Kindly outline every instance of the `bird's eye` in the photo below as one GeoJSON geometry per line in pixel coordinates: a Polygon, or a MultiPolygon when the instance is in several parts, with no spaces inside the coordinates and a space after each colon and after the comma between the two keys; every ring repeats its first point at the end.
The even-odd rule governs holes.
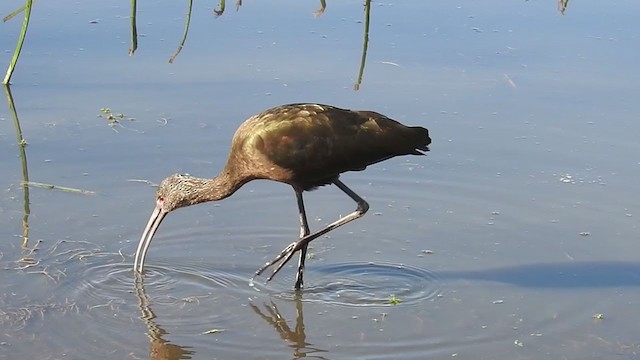
{"type": "Polygon", "coordinates": [[[160,202],[164,202],[164,197],[160,196],[157,200],[160,202]]]}

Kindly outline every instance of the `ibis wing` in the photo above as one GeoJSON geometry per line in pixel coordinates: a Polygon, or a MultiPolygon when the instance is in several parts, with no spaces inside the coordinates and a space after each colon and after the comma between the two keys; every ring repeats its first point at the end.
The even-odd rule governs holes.
{"type": "Polygon", "coordinates": [[[272,118],[259,132],[261,151],[271,162],[290,171],[295,180],[310,187],[321,185],[330,181],[342,172],[354,170],[363,170],[369,165],[395,156],[410,154],[420,155],[423,151],[427,151],[431,141],[427,129],[420,127],[408,127],[375,112],[360,112],[316,105],[315,108],[301,110],[272,118]]]}

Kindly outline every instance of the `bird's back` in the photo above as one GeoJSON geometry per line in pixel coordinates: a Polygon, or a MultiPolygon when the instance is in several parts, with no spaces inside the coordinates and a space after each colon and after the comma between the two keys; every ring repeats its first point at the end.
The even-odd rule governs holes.
{"type": "Polygon", "coordinates": [[[245,164],[245,171],[253,172],[252,177],[265,178],[286,182],[306,190],[329,183],[342,172],[364,170],[367,166],[396,156],[409,154],[420,155],[429,150],[428,146],[431,142],[428,130],[422,127],[408,127],[379,113],[368,111],[355,111],[337,108],[332,106],[315,104],[289,104],[267,110],[250,118],[240,126],[234,137],[230,160],[245,164]]]}

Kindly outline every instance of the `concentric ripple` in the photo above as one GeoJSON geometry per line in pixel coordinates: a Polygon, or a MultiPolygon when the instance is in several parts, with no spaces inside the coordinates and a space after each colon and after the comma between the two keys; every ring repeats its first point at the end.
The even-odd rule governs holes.
{"type": "MultiPolygon", "coordinates": [[[[314,279],[304,290],[303,297],[305,301],[316,301],[331,304],[354,306],[387,306],[392,305],[391,297],[393,297],[404,304],[412,304],[433,298],[440,294],[441,288],[441,283],[436,273],[428,270],[408,265],[385,263],[361,262],[344,263],[315,267],[307,271],[309,279],[314,279]]],[[[291,291],[273,295],[284,298],[289,298],[293,296],[291,291]]]]}
{"type": "MultiPolygon", "coordinates": [[[[143,276],[145,291],[156,300],[160,300],[165,295],[155,296],[159,292],[166,294],[171,294],[175,297],[204,296],[213,294],[216,290],[225,289],[225,292],[241,292],[245,296],[252,293],[246,275],[251,274],[249,268],[239,270],[231,266],[224,266],[214,269],[208,266],[201,266],[190,264],[177,265],[156,261],[153,265],[147,266],[143,276]]],[[[86,272],[82,278],[82,282],[76,290],[82,298],[94,298],[101,299],[108,298],[122,292],[132,293],[135,278],[131,263],[122,263],[120,264],[103,264],[86,268],[86,272]]]]}

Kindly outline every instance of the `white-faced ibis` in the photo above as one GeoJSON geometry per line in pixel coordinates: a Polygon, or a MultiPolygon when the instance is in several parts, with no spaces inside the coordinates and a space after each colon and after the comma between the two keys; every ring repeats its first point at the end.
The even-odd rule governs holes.
{"type": "Polygon", "coordinates": [[[300,251],[295,289],[303,287],[303,273],[308,243],[334,229],[362,216],[369,208],[368,203],[339,180],[340,174],[347,171],[362,171],[369,165],[400,155],[424,155],[431,141],[428,130],[422,127],[409,127],[378,113],[370,111],[353,111],[320,104],[290,104],[269,109],[246,120],[235,133],[226,165],[220,174],[212,179],[175,174],[164,179],[157,189],[156,206],[144,230],[136,252],[134,266],[135,271],[142,272],[147,251],[155,233],[164,217],[172,210],[209,201],[217,201],[230,196],[244,184],[255,179],[273,180],[291,185],[295,192],[300,218],[300,237],[255,273],[254,278],[271,266],[276,266],[267,281],[271,280],[292,257],[295,252],[300,251]],[[302,193],[327,184],[334,184],[358,204],[356,210],[314,233],[310,233],[304,206],[302,193]]]}

